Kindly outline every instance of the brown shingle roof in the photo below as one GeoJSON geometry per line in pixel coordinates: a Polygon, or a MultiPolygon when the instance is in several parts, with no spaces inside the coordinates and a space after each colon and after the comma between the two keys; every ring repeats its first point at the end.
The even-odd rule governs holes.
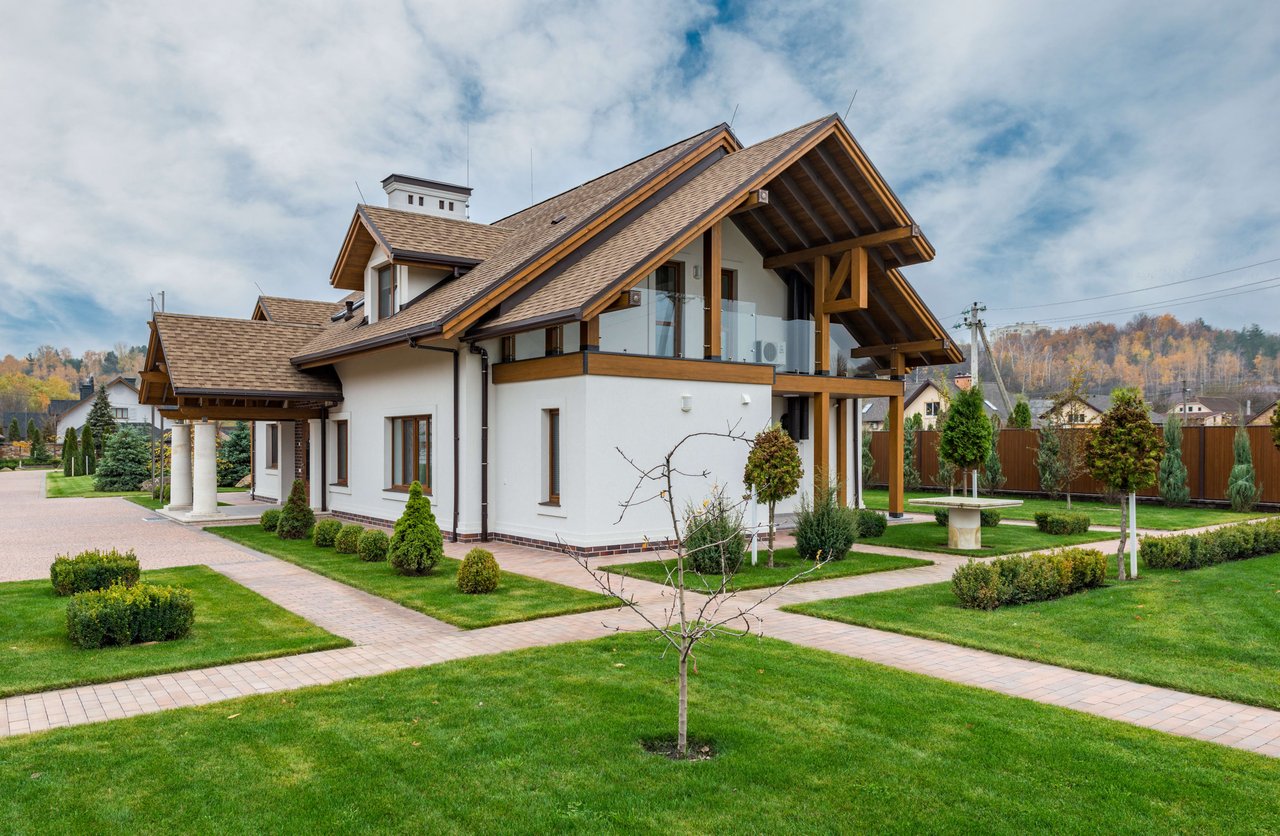
{"type": "Polygon", "coordinates": [[[335,374],[329,369],[302,372],[292,365],[289,359],[321,331],[318,326],[239,319],[159,313],[155,315],[155,325],[172,387],[176,394],[241,394],[245,396],[321,399],[341,399],[341,387],[335,374]]]}
{"type": "Polygon", "coordinates": [[[290,298],[261,296],[258,302],[271,322],[290,324],[328,325],[331,315],[343,307],[343,302],[295,299],[290,298]]]}
{"type": "Polygon", "coordinates": [[[457,279],[440,284],[419,301],[393,317],[368,325],[328,330],[299,353],[297,359],[316,359],[358,348],[367,343],[374,345],[400,337],[431,332],[464,307],[490,293],[508,277],[573,233],[588,225],[611,206],[725,129],[717,126],[499,221],[493,226],[509,232],[496,251],[481,264],[457,279]]]}
{"type": "Polygon", "coordinates": [[[376,236],[393,257],[406,256],[434,256],[478,262],[492,256],[509,234],[507,230],[484,224],[362,204],[357,210],[373,228],[376,236]]]}

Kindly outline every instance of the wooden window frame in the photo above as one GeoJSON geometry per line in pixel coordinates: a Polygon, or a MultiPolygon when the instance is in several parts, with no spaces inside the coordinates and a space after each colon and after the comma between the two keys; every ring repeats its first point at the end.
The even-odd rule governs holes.
{"type": "Polygon", "coordinates": [[[396,442],[398,433],[401,444],[400,451],[400,476],[404,476],[406,467],[412,466],[412,475],[417,479],[419,461],[425,463],[426,478],[422,485],[423,493],[428,495],[432,493],[433,470],[432,453],[432,444],[433,416],[429,414],[390,416],[391,442],[388,452],[391,462],[389,485],[386,490],[407,493],[414,478],[402,483],[397,482],[396,442]],[[413,426],[413,432],[408,434],[404,432],[404,426],[413,426]],[[423,449],[420,445],[423,439],[425,435],[425,457],[421,456],[423,449]],[[425,433],[419,432],[417,427],[421,424],[425,424],[425,433]],[[411,440],[411,444],[404,443],[411,440]]]}
{"type": "Polygon", "coordinates": [[[335,435],[335,466],[334,470],[335,478],[333,485],[343,487],[347,487],[349,483],[349,464],[350,440],[349,421],[344,419],[334,421],[335,435]]]}
{"type": "Polygon", "coordinates": [[[545,344],[544,348],[545,356],[558,356],[563,354],[564,342],[563,326],[554,326],[545,329],[545,344]]]}
{"type": "Polygon", "coordinates": [[[379,320],[391,317],[396,311],[397,278],[396,273],[396,267],[393,263],[376,268],[375,275],[377,316],[379,320]],[[389,288],[389,300],[384,300],[382,281],[383,271],[387,271],[390,279],[389,288]],[[384,301],[386,302],[386,309],[384,309],[384,301]]]}
{"type": "MultiPolygon", "coordinates": [[[[654,355],[664,357],[669,356],[674,359],[684,358],[684,300],[686,283],[684,262],[672,260],[664,263],[653,274],[654,293],[656,297],[659,292],[657,281],[658,270],[670,268],[675,270],[676,278],[676,286],[671,323],[673,342],[671,355],[654,355]]],[[[655,318],[655,329],[657,323],[655,318]]]]}
{"type": "Polygon", "coordinates": [[[561,429],[560,424],[560,408],[555,408],[543,410],[547,420],[546,434],[547,498],[543,504],[558,507],[561,503],[561,468],[562,460],[560,448],[561,429]]]}
{"type": "Polygon", "coordinates": [[[516,359],[516,339],[515,335],[502,336],[501,343],[501,354],[502,362],[514,362],[516,359]]]}
{"type": "Polygon", "coordinates": [[[112,407],[113,418],[116,420],[128,420],[129,416],[129,412],[128,407],[112,407]]]}
{"type": "Polygon", "coordinates": [[[266,437],[266,459],[265,470],[280,470],[280,425],[277,423],[268,423],[266,437]]]}

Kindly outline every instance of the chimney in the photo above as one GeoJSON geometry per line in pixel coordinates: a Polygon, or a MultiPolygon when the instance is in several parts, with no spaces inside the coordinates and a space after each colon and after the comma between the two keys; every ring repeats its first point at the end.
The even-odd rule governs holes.
{"type": "Polygon", "coordinates": [[[972,384],[972,379],[970,373],[959,373],[954,376],[953,382],[958,391],[966,391],[970,389],[972,384]]]}
{"type": "Polygon", "coordinates": [[[382,180],[382,185],[388,197],[388,208],[461,220],[468,220],[471,188],[443,182],[397,174],[392,174],[382,180]]]}

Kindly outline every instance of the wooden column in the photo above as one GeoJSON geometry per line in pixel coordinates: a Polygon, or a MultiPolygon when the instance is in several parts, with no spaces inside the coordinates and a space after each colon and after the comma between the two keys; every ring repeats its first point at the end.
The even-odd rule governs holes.
{"type": "Polygon", "coordinates": [[[721,224],[717,222],[703,234],[704,316],[704,359],[722,360],[721,332],[722,312],[722,243],[721,224]]]}
{"type": "Polygon", "coordinates": [[[588,320],[583,320],[580,324],[580,340],[579,347],[581,351],[598,351],[600,344],[600,329],[599,318],[595,317],[588,320]]]}
{"type": "Polygon", "coordinates": [[[830,318],[826,308],[826,295],[831,272],[830,256],[820,255],[815,258],[814,273],[815,367],[815,374],[826,374],[831,369],[829,329],[830,318]]]}
{"type": "Polygon", "coordinates": [[[858,309],[866,309],[868,305],[868,256],[866,248],[856,248],[851,251],[850,280],[850,298],[858,309]]]}
{"type": "Polygon", "coordinates": [[[813,482],[815,499],[819,490],[830,480],[831,472],[830,463],[831,397],[829,392],[818,392],[813,395],[812,412],[813,431],[811,435],[813,446],[813,482]]]}
{"type": "Polygon", "coordinates": [[[849,430],[848,411],[849,399],[841,398],[836,400],[836,477],[840,487],[840,501],[842,505],[849,506],[849,481],[848,477],[849,469],[849,430]]]}
{"type": "Polygon", "coordinates": [[[901,517],[905,511],[904,498],[904,438],[903,434],[904,412],[904,394],[897,394],[889,397],[889,405],[887,418],[889,451],[889,460],[887,464],[887,472],[889,495],[889,508],[890,516],[901,517]]]}

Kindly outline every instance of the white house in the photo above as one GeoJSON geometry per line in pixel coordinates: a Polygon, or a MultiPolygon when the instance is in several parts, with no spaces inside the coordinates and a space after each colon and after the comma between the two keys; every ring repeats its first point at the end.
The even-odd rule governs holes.
{"type": "MultiPolygon", "coordinates": [[[[385,523],[400,516],[410,482],[423,483],[445,534],[461,540],[495,539],[599,554],[633,550],[670,536],[670,521],[656,502],[619,516],[638,476],[688,433],[734,433],[749,436],[777,420],[798,440],[808,480],[836,478],[855,502],[859,398],[887,397],[890,421],[901,421],[907,368],[960,360],[944,329],[905,280],[901,268],[933,259],[933,248],[838,117],[832,115],[745,148],[723,123],[489,225],[466,220],[470,189],[395,175],[384,180],[389,206],[358,205],[328,280],[348,296],[329,303],[261,297],[248,320],[160,313],[153,317],[141,397],[177,422],[174,438],[173,515],[195,519],[217,516],[212,421],[250,418],[254,423],[254,493],[277,502],[301,478],[314,508],[344,519],[385,523]],[[877,374],[854,377],[847,370],[873,358],[877,374]]],[[[678,495],[698,501],[717,484],[738,495],[748,445],[741,440],[700,435],[683,448],[678,495]]],[[[890,484],[892,512],[904,510],[900,467],[890,484]]]]}
{"type": "MultiPolygon", "coordinates": [[[[139,400],[138,378],[119,374],[104,384],[115,420],[121,425],[133,425],[144,431],[149,427],[159,430],[161,423],[160,410],[150,405],[143,405],[139,400]]],[[[100,387],[86,387],[90,390],[77,402],[57,415],[57,436],[60,440],[70,427],[80,432],[86,422],[100,387]]]]}

